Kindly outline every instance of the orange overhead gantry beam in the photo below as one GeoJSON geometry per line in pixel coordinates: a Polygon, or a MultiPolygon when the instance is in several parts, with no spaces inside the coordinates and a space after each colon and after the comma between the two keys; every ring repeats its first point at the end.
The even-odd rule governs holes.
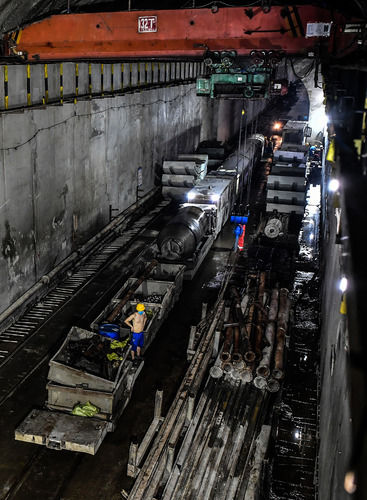
{"type": "Polygon", "coordinates": [[[338,56],[352,44],[356,33],[345,33],[346,20],[340,14],[310,5],[288,7],[272,7],[268,13],[260,7],[245,7],[119,12],[55,15],[7,35],[5,43],[7,55],[19,56],[29,61],[82,60],[126,58],[138,58],[201,57],[205,51],[236,50],[239,55],[247,55],[254,50],[282,50],[291,55],[304,55],[323,46],[330,54],[338,56]]]}

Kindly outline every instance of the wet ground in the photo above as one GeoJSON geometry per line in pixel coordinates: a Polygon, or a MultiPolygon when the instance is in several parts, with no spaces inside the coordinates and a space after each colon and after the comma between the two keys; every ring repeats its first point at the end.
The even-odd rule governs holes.
{"type": "MultiPolygon", "coordinates": [[[[40,446],[13,441],[14,430],[33,407],[41,407],[46,398],[47,363],[41,364],[28,379],[1,407],[0,422],[3,430],[0,443],[2,458],[0,466],[0,498],[23,500],[31,498],[44,499],[75,499],[86,498],[98,500],[120,499],[121,488],[130,489],[132,482],[126,475],[129,444],[133,437],[141,440],[153,417],[155,391],[158,386],[164,390],[163,416],[173,399],[187,365],[186,350],[190,326],[199,322],[203,302],[213,303],[221,283],[227,261],[234,239],[231,226],[227,225],[219,237],[193,281],[185,282],[181,296],[145,357],[145,366],[134,388],[132,399],[119,421],[115,432],[107,435],[96,456],[91,456],[64,451],[54,451],[40,446]]],[[[79,314],[69,306],[59,318],[58,329],[68,331],[70,323],[86,328],[94,318],[99,306],[92,307],[90,301],[83,293],[79,298],[79,314]]]]}
{"type": "Polygon", "coordinates": [[[268,486],[266,497],[275,500],[315,500],[317,493],[317,471],[319,392],[320,306],[319,248],[320,186],[311,186],[308,192],[305,214],[299,239],[300,251],[297,261],[292,297],[294,314],[288,342],[286,374],[283,387],[274,410],[273,444],[270,457],[270,465],[267,478],[268,486]]]}

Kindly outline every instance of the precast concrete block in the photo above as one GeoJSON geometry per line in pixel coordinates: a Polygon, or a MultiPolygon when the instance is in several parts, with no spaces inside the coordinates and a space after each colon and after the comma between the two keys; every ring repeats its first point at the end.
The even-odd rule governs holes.
{"type": "Polygon", "coordinates": [[[93,94],[97,94],[101,93],[101,63],[92,63],[91,66],[91,72],[92,92],[93,94]]]}
{"type": "Polygon", "coordinates": [[[133,64],[125,61],[121,63],[121,73],[122,89],[124,90],[128,89],[131,85],[130,84],[131,75],[130,66],[133,64]]]}
{"type": "Polygon", "coordinates": [[[130,82],[130,86],[133,87],[137,87],[139,79],[139,70],[138,63],[129,63],[129,67],[130,75],[129,74],[130,82]]]}
{"type": "Polygon", "coordinates": [[[76,63],[70,62],[65,62],[67,63],[63,63],[63,91],[64,97],[71,96],[75,96],[76,82],[75,76],[76,74],[76,63]]]}
{"type": "Polygon", "coordinates": [[[113,86],[114,92],[118,92],[122,90],[122,79],[123,75],[122,70],[122,63],[118,62],[117,62],[113,64],[113,86]]]}
{"type": "Polygon", "coordinates": [[[8,88],[9,104],[9,108],[18,107],[27,105],[27,65],[8,65],[8,88]]]}
{"type": "Polygon", "coordinates": [[[111,92],[113,87],[113,85],[111,85],[111,74],[112,76],[111,64],[106,63],[104,64],[103,65],[103,90],[106,92],[111,92]]]}
{"type": "Polygon", "coordinates": [[[32,104],[40,104],[42,105],[45,101],[45,87],[44,68],[44,64],[36,64],[30,66],[31,74],[30,82],[31,86],[30,85],[31,95],[31,100],[32,104]]]}
{"type": "Polygon", "coordinates": [[[54,63],[52,64],[47,64],[48,83],[49,101],[50,102],[60,101],[60,63],[54,63]]]}
{"type": "Polygon", "coordinates": [[[80,96],[87,95],[89,91],[88,67],[88,63],[79,63],[78,66],[79,77],[78,80],[78,93],[80,96]]]}

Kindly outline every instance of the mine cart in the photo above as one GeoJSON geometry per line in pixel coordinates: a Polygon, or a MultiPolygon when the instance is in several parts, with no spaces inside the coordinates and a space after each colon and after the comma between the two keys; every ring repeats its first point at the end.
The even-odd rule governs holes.
{"type": "Polygon", "coordinates": [[[145,326],[145,340],[144,351],[151,344],[168,313],[177,299],[182,288],[184,266],[172,264],[157,264],[148,279],[130,278],[105,309],[91,325],[93,332],[73,326],[59,350],[50,360],[48,377],[46,410],[33,410],[15,431],[15,439],[22,441],[44,445],[53,449],[64,449],[92,454],[96,453],[106,434],[114,430],[117,421],[130,399],[135,382],[144,364],[143,359],[133,363],[130,356],[130,330],[124,326],[124,321],[136,308],[137,302],[144,302],[148,320],[145,326]],[[118,332],[118,339],[107,338],[98,333],[106,318],[110,317],[113,311],[118,311],[114,318],[118,332]]]}

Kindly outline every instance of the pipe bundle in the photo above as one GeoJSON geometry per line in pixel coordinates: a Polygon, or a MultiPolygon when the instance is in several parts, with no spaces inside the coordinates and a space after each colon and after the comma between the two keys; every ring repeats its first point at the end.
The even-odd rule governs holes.
{"type": "Polygon", "coordinates": [[[228,320],[224,325],[224,338],[222,350],[219,358],[211,370],[211,376],[216,379],[224,375],[230,376],[235,380],[241,380],[245,382],[253,382],[257,388],[274,392],[278,391],[280,386],[279,381],[284,377],[284,360],[285,338],[287,333],[290,307],[289,291],[285,288],[274,287],[269,295],[266,288],[267,272],[261,272],[254,276],[250,276],[246,288],[246,292],[242,298],[236,287],[232,286],[230,290],[231,299],[228,320]],[[267,303],[270,295],[270,304],[267,303]]]}

